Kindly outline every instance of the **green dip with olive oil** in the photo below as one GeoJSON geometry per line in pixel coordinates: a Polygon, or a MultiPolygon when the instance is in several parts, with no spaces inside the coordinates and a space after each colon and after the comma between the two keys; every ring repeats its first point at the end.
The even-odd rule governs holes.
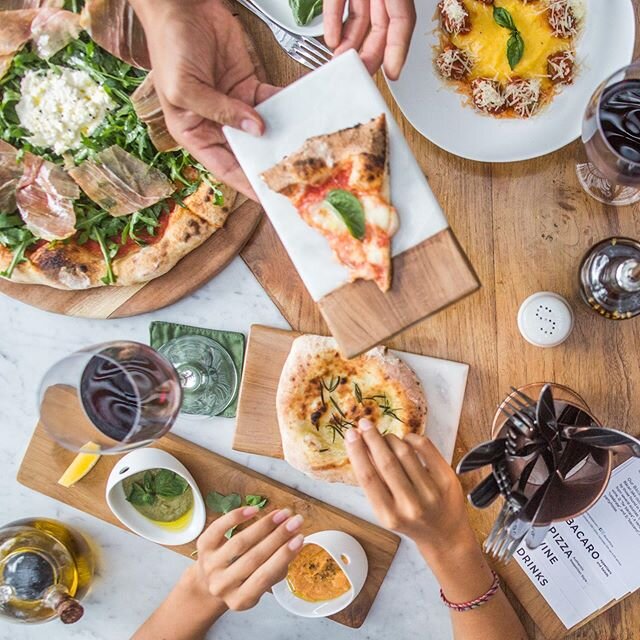
{"type": "Polygon", "coordinates": [[[122,481],[122,485],[127,501],[140,513],[148,519],[161,523],[175,523],[184,519],[192,511],[194,504],[193,491],[186,480],[174,472],[167,469],[151,469],[130,476],[122,481]]]}

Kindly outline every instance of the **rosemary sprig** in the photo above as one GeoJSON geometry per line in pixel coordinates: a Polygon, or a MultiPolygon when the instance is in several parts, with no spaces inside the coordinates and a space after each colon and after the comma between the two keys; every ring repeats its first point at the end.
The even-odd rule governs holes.
{"type": "Polygon", "coordinates": [[[321,383],[324,388],[330,393],[336,390],[340,382],[340,376],[332,376],[328,385],[323,378],[321,379],[321,383]]]}

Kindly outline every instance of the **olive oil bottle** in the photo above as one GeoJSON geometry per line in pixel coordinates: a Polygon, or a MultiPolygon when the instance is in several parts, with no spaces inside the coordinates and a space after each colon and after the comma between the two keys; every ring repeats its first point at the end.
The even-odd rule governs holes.
{"type": "Polygon", "coordinates": [[[0,529],[0,619],[24,623],[41,623],[58,617],[65,624],[74,623],[82,617],[84,610],[79,600],[87,594],[94,575],[94,558],[87,540],[79,533],[59,521],[42,518],[33,518],[13,522],[0,529]]]}

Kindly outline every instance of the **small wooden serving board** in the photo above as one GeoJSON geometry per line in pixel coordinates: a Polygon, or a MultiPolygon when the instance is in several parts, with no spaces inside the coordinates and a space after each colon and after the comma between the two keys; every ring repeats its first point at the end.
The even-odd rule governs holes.
{"type": "MultiPolygon", "coordinates": [[[[283,453],[276,411],[276,396],[281,373],[294,341],[301,333],[252,324],[246,349],[245,362],[241,383],[233,448],[245,452],[279,458],[283,458],[283,453]]],[[[398,353],[419,377],[424,387],[429,405],[427,421],[427,433],[447,460],[451,461],[466,384],[468,369],[467,364],[402,352],[398,353]]]]}
{"type": "MultiPolygon", "coordinates": [[[[365,549],[369,565],[368,577],[360,594],[349,607],[331,617],[334,621],[356,629],[363,624],[399,546],[400,538],[395,534],[300,492],[177,436],[169,435],[159,441],[155,446],[172,454],[189,469],[204,497],[210,490],[224,493],[257,494],[269,498],[268,511],[286,507],[304,516],[303,533],[310,534],[317,531],[333,529],[343,531],[355,537],[365,549]]],[[[42,425],[38,423],[20,467],[17,478],[23,485],[126,530],[109,509],[105,499],[105,490],[107,479],[118,458],[117,456],[103,456],[87,476],[71,488],[63,488],[57,481],[74,457],[74,453],[60,447],[46,433],[42,425]]],[[[169,548],[188,557],[196,548],[195,542],[169,548]]],[[[207,525],[219,515],[207,512],[207,525]]]]}
{"type": "Polygon", "coordinates": [[[0,292],[10,297],[43,310],[66,315],[91,318],[112,318],[133,316],[159,309],[174,303],[202,286],[223,269],[240,251],[251,236],[261,218],[262,208],[255,202],[239,196],[223,228],[219,229],[199,247],[187,255],[166,274],[146,283],[125,287],[113,286],[74,291],[61,290],[39,285],[19,284],[0,278],[0,292]]]}
{"type": "Polygon", "coordinates": [[[393,258],[393,278],[391,290],[382,293],[373,281],[357,280],[329,293],[317,302],[322,315],[345,357],[351,358],[391,338],[402,331],[474,292],[481,286],[471,265],[451,229],[447,228],[393,258]]]}

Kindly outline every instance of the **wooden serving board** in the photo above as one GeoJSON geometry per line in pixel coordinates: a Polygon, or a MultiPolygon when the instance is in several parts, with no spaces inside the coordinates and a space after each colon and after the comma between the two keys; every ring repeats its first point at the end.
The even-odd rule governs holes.
{"type": "MultiPolygon", "coordinates": [[[[276,411],[276,396],[282,370],[294,340],[302,334],[298,332],[283,330],[261,325],[252,325],[249,334],[240,389],[233,448],[239,451],[279,458],[284,457],[276,411]]],[[[398,353],[412,369],[423,383],[427,399],[431,398],[427,420],[427,433],[446,458],[450,459],[458,426],[458,422],[465,391],[468,368],[466,364],[407,353],[398,353]]]]}
{"type": "MultiPolygon", "coordinates": [[[[394,557],[401,539],[395,534],[300,492],[177,436],[169,435],[159,441],[155,446],[172,454],[189,469],[204,496],[214,490],[223,493],[258,494],[269,498],[268,510],[287,507],[304,516],[303,533],[308,534],[318,531],[332,529],[343,531],[354,536],[363,545],[369,564],[368,578],[360,594],[348,608],[331,617],[334,621],[356,629],[363,624],[394,557]]],[[[74,453],[60,447],[46,433],[42,425],[38,423],[18,472],[17,480],[25,486],[126,530],[109,509],[105,499],[105,490],[107,479],[118,457],[114,456],[103,456],[92,471],[80,482],[68,489],[58,485],[57,481],[74,457],[74,453]]],[[[195,542],[169,548],[189,558],[196,548],[195,542]]],[[[208,512],[207,525],[219,515],[208,512]]]]}
{"type": "Polygon", "coordinates": [[[480,288],[480,283],[471,265],[451,229],[447,228],[408,250],[393,258],[393,278],[391,290],[383,294],[373,281],[358,280],[343,286],[320,299],[318,305],[322,315],[345,357],[351,358],[387,340],[416,323],[443,309],[480,288]]]}
{"type": "Polygon", "coordinates": [[[168,273],[147,283],[126,287],[111,286],[79,291],[66,291],[44,286],[19,284],[0,278],[0,292],[12,298],[47,311],[73,316],[92,318],[112,318],[132,316],[160,309],[181,299],[206,283],[218,273],[239,253],[254,231],[261,217],[262,209],[257,203],[239,196],[234,209],[229,216],[223,228],[218,230],[202,245],[187,255],[168,273]]]}

